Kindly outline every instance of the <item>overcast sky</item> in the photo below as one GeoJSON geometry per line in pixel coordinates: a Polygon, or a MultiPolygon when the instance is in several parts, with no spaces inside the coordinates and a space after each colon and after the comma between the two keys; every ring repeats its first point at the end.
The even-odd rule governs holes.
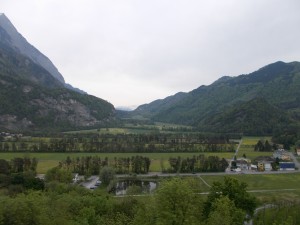
{"type": "Polygon", "coordinates": [[[226,75],[235,76],[252,72],[261,67],[279,60],[287,62],[300,60],[300,0],[294,0],[143,0],[0,0],[0,12],[4,12],[21,34],[51,60],[62,74],[67,82],[91,94],[109,101],[116,106],[135,106],[172,95],[180,91],[188,92],[202,85],[208,85],[222,76],[226,75]]]}

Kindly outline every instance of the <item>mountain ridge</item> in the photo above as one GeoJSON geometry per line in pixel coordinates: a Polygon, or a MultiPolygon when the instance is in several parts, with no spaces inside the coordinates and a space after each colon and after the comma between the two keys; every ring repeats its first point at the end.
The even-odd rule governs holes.
{"type": "Polygon", "coordinates": [[[7,32],[11,39],[11,45],[22,54],[28,56],[32,61],[46,69],[51,75],[57,79],[62,83],[66,83],[63,77],[58,70],[50,60],[50,59],[43,54],[37,49],[28,42],[17,30],[6,16],[4,13],[0,16],[0,26],[7,32]]]}
{"type": "Polygon", "coordinates": [[[66,83],[64,78],[49,58],[42,53],[36,48],[27,41],[18,31],[4,13],[0,14],[0,25],[7,33],[10,38],[9,39],[10,45],[21,54],[26,56],[32,60],[35,63],[39,65],[49,72],[52,76],[62,83],[65,87],[69,89],[77,92],[82,94],[86,94],[86,92],[78,88],[73,87],[71,84],[66,83]]]}
{"type": "MultiPolygon", "coordinates": [[[[161,104],[157,104],[158,100],[139,107],[130,115],[141,116],[158,122],[177,123],[195,126],[200,129],[212,131],[213,126],[208,126],[207,120],[213,115],[226,111],[228,108],[235,107],[239,104],[249,103],[253,99],[260,97],[266,100],[270,105],[290,113],[292,112],[297,114],[300,107],[300,78],[300,62],[283,63],[281,60],[263,67],[249,74],[244,74],[234,77],[225,76],[217,80],[210,85],[206,86],[203,85],[185,94],[182,98],[176,99],[174,95],[158,101],[161,104]],[[165,107],[159,107],[165,104],[165,107]],[[167,103],[172,102],[172,104],[167,103]]],[[[226,126],[229,124],[223,124],[226,126]]],[[[234,130],[233,128],[230,132],[234,130]]]]}
{"type": "MultiPolygon", "coordinates": [[[[2,13],[0,27],[0,129],[4,130],[15,131],[63,130],[85,128],[99,126],[115,121],[115,110],[113,105],[104,100],[87,94],[83,94],[66,87],[63,77],[59,80],[45,68],[15,46],[11,36],[3,26],[3,21],[7,22],[2,13]]],[[[6,26],[14,26],[8,23],[6,26]]],[[[31,45],[26,43],[25,47],[31,45]]],[[[19,37],[22,43],[24,40],[19,37]]],[[[33,46],[28,48],[36,49],[33,46]]],[[[11,32],[15,31],[11,27],[11,32]]]]}

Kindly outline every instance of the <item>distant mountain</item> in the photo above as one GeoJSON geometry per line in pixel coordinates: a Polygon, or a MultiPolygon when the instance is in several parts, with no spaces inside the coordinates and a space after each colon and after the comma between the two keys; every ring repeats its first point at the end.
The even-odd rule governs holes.
{"type": "Polygon", "coordinates": [[[202,86],[188,93],[181,93],[139,107],[131,114],[135,116],[139,115],[157,121],[173,123],[178,123],[196,126],[200,129],[207,131],[244,132],[253,134],[255,130],[252,126],[256,126],[258,131],[260,126],[264,127],[262,133],[270,133],[276,128],[285,124],[294,123],[299,123],[300,119],[300,62],[295,62],[287,63],[281,62],[277,62],[266,66],[248,75],[242,75],[235,77],[223,77],[212,84],[208,86],[202,86]],[[269,125],[267,126],[263,125],[261,118],[269,125]],[[279,114],[284,114],[283,119],[279,114]],[[250,111],[252,107],[255,113],[250,111]],[[275,121],[282,121],[278,123],[275,121]]]}
{"type": "Polygon", "coordinates": [[[99,98],[71,90],[72,88],[66,88],[67,84],[64,81],[64,79],[49,59],[32,46],[19,34],[4,14],[0,14],[0,129],[4,129],[14,131],[52,129],[66,129],[98,126],[108,122],[114,120],[115,111],[113,105],[99,98]]]}
{"type": "Polygon", "coordinates": [[[178,102],[186,96],[186,93],[180,92],[172,96],[166,97],[168,98],[156,100],[149,104],[145,104],[138,107],[135,111],[138,115],[141,111],[142,114],[146,116],[150,116],[156,113],[158,109],[164,111],[162,110],[166,110],[170,107],[178,102]]]}

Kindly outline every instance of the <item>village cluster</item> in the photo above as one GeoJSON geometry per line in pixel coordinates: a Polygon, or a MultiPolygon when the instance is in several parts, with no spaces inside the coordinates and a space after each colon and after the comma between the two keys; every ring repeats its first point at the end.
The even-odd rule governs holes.
{"type": "MultiPolygon", "coordinates": [[[[295,170],[296,166],[292,159],[291,154],[293,153],[290,153],[283,149],[279,149],[273,152],[273,156],[260,156],[256,158],[256,159],[252,161],[249,159],[245,158],[241,158],[233,159],[230,163],[231,172],[232,171],[238,172],[247,171],[261,171],[259,172],[268,171],[288,171],[295,170]]],[[[297,149],[297,154],[300,155],[300,148],[298,151],[297,149]]]]}

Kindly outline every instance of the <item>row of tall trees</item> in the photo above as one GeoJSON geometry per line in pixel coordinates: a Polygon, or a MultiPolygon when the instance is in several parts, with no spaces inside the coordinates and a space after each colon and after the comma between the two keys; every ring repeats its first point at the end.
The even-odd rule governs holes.
{"type": "Polygon", "coordinates": [[[141,174],[145,174],[149,172],[151,161],[148,157],[139,156],[126,157],[115,157],[113,160],[109,161],[107,157],[103,158],[96,156],[85,156],[74,158],[67,157],[66,160],[60,162],[59,167],[75,173],[90,175],[98,175],[101,169],[108,166],[114,169],[116,173],[121,174],[127,174],[132,173],[141,174]]]}
{"type": "Polygon", "coordinates": [[[275,150],[278,147],[274,144],[270,144],[268,140],[262,141],[264,140],[259,140],[255,146],[254,145],[254,149],[255,151],[268,152],[275,150]]]}
{"type": "Polygon", "coordinates": [[[142,152],[140,153],[147,152],[199,152],[230,152],[234,151],[235,147],[234,143],[228,144],[220,144],[198,143],[176,143],[178,142],[162,144],[158,143],[135,143],[125,142],[121,143],[115,142],[95,142],[91,141],[79,142],[72,142],[74,143],[67,142],[63,139],[59,140],[55,140],[51,142],[6,142],[0,143],[0,152],[28,152],[26,151],[35,152],[142,152]]]}
{"type": "Polygon", "coordinates": [[[32,172],[36,172],[36,170],[38,162],[36,158],[23,157],[23,158],[16,157],[9,161],[3,160],[5,159],[0,159],[0,174],[5,174],[18,173],[32,171],[32,172]]]}
{"type": "Polygon", "coordinates": [[[234,151],[235,147],[235,143],[231,142],[227,136],[206,137],[201,135],[191,134],[130,134],[118,135],[106,134],[104,135],[95,135],[86,137],[84,136],[76,135],[69,137],[57,138],[53,138],[46,141],[42,138],[39,140],[19,140],[4,142],[0,142],[0,151],[6,152],[11,151],[15,152],[18,151],[47,152],[78,152],[82,151],[87,152],[178,152],[182,151],[187,152],[227,152],[234,151]]]}
{"type": "Polygon", "coordinates": [[[183,173],[204,172],[224,172],[225,170],[228,166],[229,165],[227,161],[223,158],[221,159],[217,156],[210,156],[206,157],[205,155],[200,155],[196,156],[191,157],[193,158],[170,157],[168,161],[169,161],[170,167],[169,169],[163,169],[164,172],[173,172],[171,173],[177,172],[183,173]]]}

